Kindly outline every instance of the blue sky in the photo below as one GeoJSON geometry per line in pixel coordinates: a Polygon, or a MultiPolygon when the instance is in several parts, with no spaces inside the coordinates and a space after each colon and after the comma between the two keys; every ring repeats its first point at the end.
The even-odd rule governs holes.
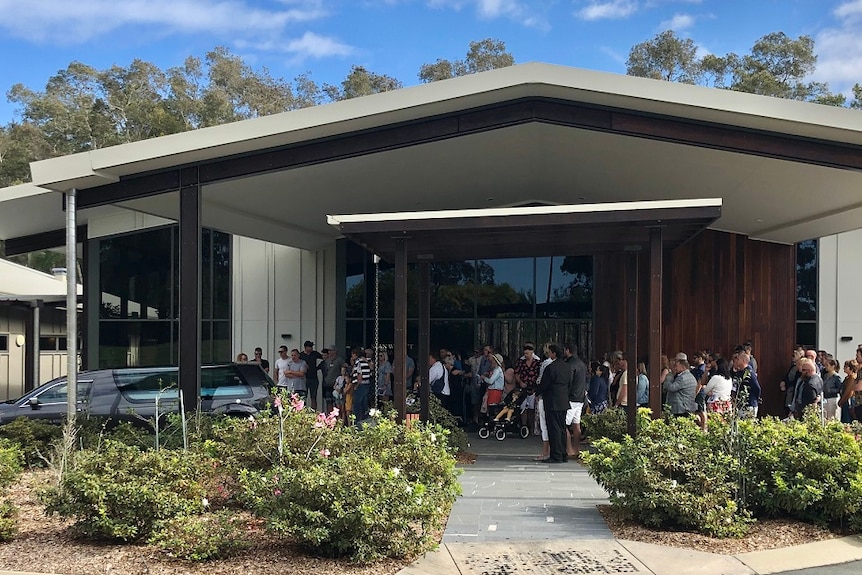
{"type": "MultiPolygon", "coordinates": [[[[114,64],[125,66],[138,57],[165,68],[181,64],[188,55],[202,56],[215,46],[224,45],[254,66],[266,66],[274,76],[290,79],[307,70],[317,82],[340,83],[353,63],[398,78],[407,86],[418,83],[417,74],[420,65],[440,58],[463,59],[470,41],[491,37],[504,40],[517,62],[538,61],[623,73],[629,48],[669,28],[695,41],[703,53],[748,52],[758,37],[780,30],[794,37],[804,34],[814,37],[819,58],[815,80],[828,81],[833,90],[847,92],[854,83],[862,81],[862,0],[280,0],[0,0],[0,87],[4,93],[16,82],[41,91],[49,77],[75,59],[103,70],[114,64]]],[[[14,119],[15,111],[3,96],[0,100],[0,125],[14,119]]]]}

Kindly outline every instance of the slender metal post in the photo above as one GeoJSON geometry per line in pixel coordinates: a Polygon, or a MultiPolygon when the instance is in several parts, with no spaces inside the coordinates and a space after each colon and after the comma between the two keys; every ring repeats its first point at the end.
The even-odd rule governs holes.
{"type": "Polygon", "coordinates": [[[29,368],[25,376],[25,386],[24,391],[31,391],[40,385],[41,376],[40,373],[41,351],[40,346],[41,322],[41,310],[43,306],[43,301],[42,299],[31,302],[31,310],[30,331],[25,350],[29,360],[29,368]]]}
{"type": "Polygon", "coordinates": [[[650,269],[649,348],[649,403],[653,418],[659,418],[661,414],[661,400],[663,383],[660,379],[661,375],[662,321],[663,297],[663,242],[662,238],[663,232],[661,227],[650,228],[650,269]]]}
{"type": "Polygon", "coordinates": [[[626,307],[627,329],[626,357],[627,361],[627,403],[628,407],[627,420],[627,429],[630,436],[635,437],[637,432],[637,404],[636,400],[638,351],[637,347],[638,315],[638,251],[631,251],[626,254],[626,280],[627,290],[626,307]]]}
{"type": "MultiPolygon", "coordinates": [[[[66,192],[66,310],[67,336],[67,418],[70,423],[74,423],[77,410],[77,270],[77,244],[76,233],[77,229],[76,214],[76,190],[73,188],[66,192]]],[[[39,334],[35,332],[34,336],[38,338],[39,334]]]]}
{"type": "Polygon", "coordinates": [[[420,420],[427,422],[429,418],[430,394],[429,371],[430,333],[430,267],[428,261],[424,261],[419,264],[419,348],[417,363],[421,385],[420,389],[421,401],[420,420]]]}
{"type": "Polygon", "coordinates": [[[394,372],[395,380],[393,392],[395,405],[400,420],[404,421],[406,417],[406,399],[407,389],[411,382],[406,382],[407,376],[407,267],[405,239],[397,239],[395,243],[394,308],[394,340],[396,368],[394,372]]]}

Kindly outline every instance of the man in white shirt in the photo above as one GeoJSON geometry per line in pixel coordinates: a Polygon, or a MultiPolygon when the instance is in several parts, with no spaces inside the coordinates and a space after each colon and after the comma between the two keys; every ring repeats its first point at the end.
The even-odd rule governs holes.
{"type": "Polygon", "coordinates": [[[448,379],[448,372],[444,367],[441,361],[436,356],[433,352],[429,354],[429,383],[432,384],[438,380],[442,380],[443,384],[439,391],[434,391],[433,386],[431,390],[438,398],[446,409],[449,409],[449,400],[451,392],[448,379]]]}

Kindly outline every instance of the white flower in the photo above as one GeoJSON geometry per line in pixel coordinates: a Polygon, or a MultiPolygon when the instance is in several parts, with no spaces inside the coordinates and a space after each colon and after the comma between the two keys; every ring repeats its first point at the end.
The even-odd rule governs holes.
{"type": "Polygon", "coordinates": [[[678,484],[676,480],[672,480],[671,482],[671,486],[674,488],[677,487],[678,484]]]}
{"type": "Polygon", "coordinates": [[[208,508],[210,504],[208,500],[205,496],[202,500],[202,505],[204,508],[208,508]]]}
{"type": "Polygon", "coordinates": [[[412,486],[408,485],[406,488],[407,493],[412,493],[413,489],[412,486]]]}
{"type": "Polygon", "coordinates": [[[380,411],[377,409],[373,408],[369,410],[369,413],[370,417],[376,417],[380,415],[380,411]]]}
{"type": "Polygon", "coordinates": [[[396,467],[392,469],[392,472],[394,476],[399,476],[401,471],[398,467],[396,467]]]}
{"type": "Polygon", "coordinates": [[[432,432],[430,438],[432,442],[436,442],[436,434],[432,432]]]}

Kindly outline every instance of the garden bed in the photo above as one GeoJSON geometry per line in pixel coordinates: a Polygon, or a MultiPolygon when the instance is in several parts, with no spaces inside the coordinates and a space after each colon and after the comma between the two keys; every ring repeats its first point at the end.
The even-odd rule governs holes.
{"type": "Polygon", "coordinates": [[[718,538],[688,531],[673,531],[653,529],[626,519],[610,505],[600,505],[598,509],[616,538],[666,546],[690,549],[697,551],[732,555],[749,552],[787,547],[840,537],[844,534],[821,527],[799,521],[787,519],[761,519],[750,527],[749,531],[743,538],[718,538]]]}
{"type": "Polygon", "coordinates": [[[0,544],[0,569],[71,575],[176,575],[252,575],[268,573],[314,574],[387,575],[396,573],[411,561],[384,560],[370,565],[356,565],[347,561],[315,557],[307,554],[291,541],[266,534],[263,529],[249,531],[249,537],[253,542],[251,547],[228,559],[196,563],[175,560],[154,547],[143,544],[95,544],[74,539],[68,531],[69,522],[62,521],[56,517],[45,517],[42,504],[37,501],[35,492],[52,478],[48,471],[33,471],[23,474],[22,480],[11,488],[10,493],[19,510],[18,520],[19,534],[12,542],[0,544]]]}

